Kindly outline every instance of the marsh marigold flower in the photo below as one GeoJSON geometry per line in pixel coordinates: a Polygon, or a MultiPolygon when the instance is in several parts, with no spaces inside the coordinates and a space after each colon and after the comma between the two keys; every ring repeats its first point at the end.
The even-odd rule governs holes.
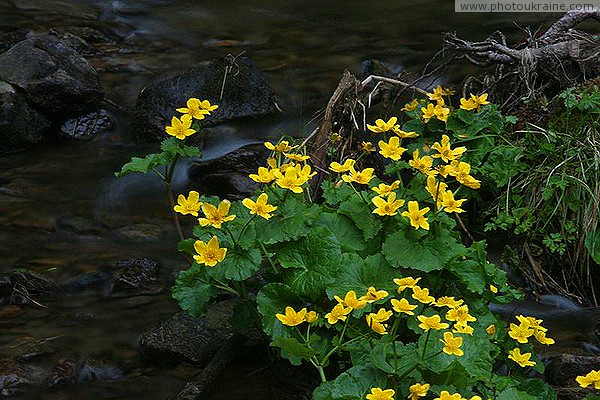
{"type": "Polygon", "coordinates": [[[402,199],[396,200],[396,193],[392,192],[388,196],[387,200],[379,196],[375,196],[372,200],[373,204],[377,207],[373,212],[381,216],[392,216],[397,215],[397,209],[401,207],[404,203],[406,201],[402,199]]]}
{"type": "Polygon", "coordinates": [[[257,198],[256,202],[248,198],[242,200],[243,205],[250,210],[250,214],[254,214],[258,215],[267,220],[271,218],[271,213],[277,209],[277,207],[272,205],[268,204],[268,196],[266,193],[262,193],[257,198]]]}
{"type": "Polygon", "coordinates": [[[303,191],[302,185],[308,181],[308,177],[300,174],[298,169],[294,167],[286,167],[284,174],[277,170],[274,170],[273,173],[276,178],[275,183],[282,188],[288,189],[295,193],[302,193],[303,191]]]}
{"type": "Polygon", "coordinates": [[[348,183],[353,182],[360,184],[368,184],[372,180],[373,176],[374,168],[366,168],[360,171],[357,171],[352,167],[349,172],[351,173],[342,176],[343,180],[348,183]]]}
{"type": "Polygon", "coordinates": [[[469,314],[469,310],[467,305],[462,305],[458,307],[450,309],[446,314],[446,320],[456,322],[462,324],[466,324],[470,322],[476,321],[476,318],[469,314]]]}
{"type": "Polygon", "coordinates": [[[453,325],[453,332],[456,333],[467,334],[472,336],[474,331],[472,327],[465,323],[458,323],[458,322],[453,325]]]}
{"type": "Polygon", "coordinates": [[[443,350],[444,353],[451,355],[462,356],[464,353],[462,349],[460,349],[463,343],[463,338],[459,336],[455,337],[452,332],[444,332],[444,338],[439,340],[444,344],[443,350]]]}
{"type": "Polygon", "coordinates": [[[417,201],[408,201],[408,211],[404,211],[401,215],[409,218],[411,225],[416,229],[421,228],[429,230],[429,224],[427,219],[424,215],[430,210],[428,206],[422,209],[419,209],[419,205],[417,201]]]}
{"type": "Polygon", "coordinates": [[[298,154],[286,153],[284,153],[284,156],[289,159],[293,161],[299,162],[303,162],[309,159],[311,157],[307,155],[298,154]]]}
{"type": "Polygon", "coordinates": [[[189,136],[193,135],[197,130],[191,129],[192,119],[191,115],[185,114],[180,119],[176,117],[172,117],[171,125],[166,127],[165,129],[168,134],[175,137],[180,140],[182,140],[189,136]]]}
{"type": "Polygon", "coordinates": [[[494,335],[496,332],[496,328],[495,324],[490,324],[486,329],[486,333],[490,335],[494,335]]]}
{"type": "Polygon", "coordinates": [[[400,187],[400,182],[401,181],[397,180],[392,183],[392,184],[388,185],[384,183],[379,184],[379,185],[372,188],[372,190],[376,192],[378,195],[383,197],[387,196],[400,187]]]}
{"type": "Polygon", "coordinates": [[[363,151],[366,153],[375,152],[376,150],[373,145],[372,142],[368,142],[362,141],[361,146],[362,151],[363,151]]]}
{"type": "Polygon", "coordinates": [[[367,123],[367,128],[371,131],[377,133],[383,133],[391,130],[396,126],[397,118],[398,117],[392,117],[387,121],[380,119],[375,120],[375,125],[368,125],[367,123]]]}
{"type": "Polygon", "coordinates": [[[342,173],[350,171],[353,167],[355,163],[355,159],[348,159],[343,163],[345,164],[341,164],[336,162],[332,162],[330,165],[330,169],[338,173],[342,173]]]}
{"type": "Polygon", "coordinates": [[[410,102],[405,104],[401,111],[413,111],[417,108],[419,103],[417,99],[414,99],[410,102]]]}
{"type": "Polygon", "coordinates": [[[206,243],[199,240],[195,241],[194,248],[197,254],[193,256],[194,260],[199,264],[204,264],[209,267],[215,266],[218,262],[222,262],[224,259],[228,248],[220,248],[218,240],[216,236],[214,236],[206,243]]]}
{"type": "Polygon", "coordinates": [[[397,291],[399,293],[408,288],[414,288],[418,283],[421,279],[421,277],[416,278],[410,277],[405,277],[401,278],[397,278],[393,279],[394,283],[399,286],[397,291]]]}
{"type": "Polygon", "coordinates": [[[417,308],[417,305],[413,305],[408,302],[405,298],[403,298],[399,300],[397,299],[392,299],[391,302],[393,310],[399,313],[404,313],[408,315],[414,315],[413,309],[417,308]]]}
{"type": "Polygon", "coordinates": [[[456,393],[451,395],[448,391],[441,391],[440,394],[441,395],[433,400],[465,400],[461,395],[460,393],[456,393]]]}
{"type": "Polygon", "coordinates": [[[378,142],[380,149],[379,153],[385,158],[389,158],[395,161],[399,160],[402,155],[406,150],[406,148],[400,147],[400,137],[394,136],[389,139],[389,144],[382,140],[378,142]]]}
{"type": "Polygon", "coordinates": [[[208,116],[209,111],[201,107],[201,101],[196,98],[191,98],[187,100],[185,108],[180,108],[176,109],[177,111],[190,116],[191,117],[200,120],[204,119],[207,114],[208,116]]]}
{"type": "Polygon", "coordinates": [[[403,138],[415,138],[419,136],[420,135],[413,131],[408,132],[401,130],[399,126],[395,126],[392,131],[393,131],[394,135],[395,133],[398,137],[403,138]]]}
{"type": "Polygon", "coordinates": [[[437,119],[441,121],[446,122],[450,114],[450,109],[446,107],[443,107],[443,104],[439,104],[434,107],[434,113],[437,119]]]}
{"type": "Polygon", "coordinates": [[[204,101],[200,101],[199,108],[204,111],[208,113],[210,113],[215,110],[219,108],[219,106],[215,104],[216,105],[212,105],[209,100],[202,100],[204,101]]]}
{"type": "Polygon", "coordinates": [[[291,326],[295,326],[299,325],[305,321],[305,317],[307,313],[307,309],[303,308],[297,312],[291,307],[287,306],[285,309],[285,314],[276,314],[276,318],[284,325],[291,326]]]}
{"type": "Polygon", "coordinates": [[[178,204],[174,206],[174,211],[184,215],[190,214],[197,217],[202,204],[199,200],[199,193],[195,191],[190,191],[187,198],[181,194],[177,197],[178,204]]]}
{"type": "Polygon", "coordinates": [[[314,311],[310,311],[306,313],[305,317],[305,321],[310,324],[316,322],[318,318],[318,314],[314,311]]]}
{"type": "Polygon", "coordinates": [[[411,288],[413,292],[412,297],[416,300],[424,304],[428,304],[435,303],[435,299],[434,297],[429,295],[429,289],[427,288],[420,288],[419,286],[415,286],[411,288]]]}
{"type": "Polygon", "coordinates": [[[347,317],[352,311],[352,307],[346,307],[341,303],[337,303],[331,311],[325,315],[326,320],[327,318],[328,323],[332,325],[336,323],[341,320],[341,321],[345,321],[347,317]]]}
{"type": "Polygon", "coordinates": [[[440,158],[447,163],[453,160],[457,159],[467,150],[466,147],[458,147],[454,149],[451,149],[450,140],[448,136],[444,134],[440,142],[436,142],[432,145],[432,149],[436,150],[439,153],[431,155],[434,158],[440,158]]]}
{"type": "Polygon", "coordinates": [[[585,388],[593,384],[595,389],[600,389],[600,371],[592,370],[587,374],[583,376],[577,376],[576,379],[577,383],[582,387],[585,388]]]}
{"type": "Polygon", "coordinates": [[[378,290],[374,287],[369,287],[366,294],[360,297],[359,299],[362,300],[369,302],[369,303],[372,302],[380,300],[388,296],[388,292],[384,290],[378,290]]]}
{"type": "Polygon", "coordinates": [[[417,398],[421,397],[425,397],[427,394],[429,390],[430,386],[430,384],[425,384],[415,383],[409,387],[409,393],[408,400],[420,400],[417,398]]]}
{"type": "Polygon", "coordinates": [[[220,229],[223,223],[231,221],[236,218],[236,215],[228,215],[231,204],[229,200],[224,200],[219,203],[218,207],[211,204],[205,203],[202,206],[202,210],[206,217],[199,218],[199,223],[202,227],[209,225],[220,229]]]}
{"type": "Polygon", "coordinates": [[[255,182],[262,183],[269,183],[276,179],[276,178],[272,172],[272,171],[267,168],[263,167],[259,167],[258,170],[257,174],[249,174],[250,179],[254,180],[255,182]]]}
{"type": "Polygon", "coordinates": [[[509,336],[518,342],[523,344],[528,342],[528,338],[532,336],[534,333],[533,329],[531,329],[528,323],[522,323],[518,325],[511,323],[510,325],[509,336]]]}
{"type": "Polygon", "coordinates": [[[434,169],[432,169],[433,162],[433,158],[427,155],[423,156],[424,157],[419,157],[419,151],[417,148],[413,153],[413,159],[408,162],[410,166],[411,166],[427,176],[437,174],[437,171],[434,169]]]}
{"type": "Polygon", "coordinates": [[[281,153],[286,152],[288,152],[297,146],[290,146],[288,141],[282,141],[276,145],[272,143],[267,141],[268,142],[264,142],[264,146],[268,149],[275,152],[281,153]]]}
{"type": "Polygon", "coordinates": [[[509,351],[509,355],[508,358],[514,361],[522,367],[533,366],[536,364],[535,362],[530,360],[532,353],[527,353],[521,354],[521,352],[519,348],[514,348],[513,350],[509,351]]]}
{"type": "Polygon", "coordinates": [[[450,296],[445,296],[438,298],[436,302],[435,301],[435,306],[439,307],[443,307],[443,306],[451,308],[456,308],[463,304],[465,302],[462,300],[456,300],[454,297],[450,296]]]}
{"type": "Polygon", "coordinates": [[[368,303],[364,300],[360,300],[358,299],[354,290],[349,290],[346,294],[344,299],[341,299],[338,295],[334,296],[335,300],[347,307],[354,309],[360,309],[364,308],[368,303]]]}
{"type": "Polygon", "coordinates": [[[394,400],[395,391],[392,389],[388,389],[384,390],[378,387],[376,387],[371,389],[371,393],[366,395],[366,399],[369,400],[394,400]]]}
{"type": "Polygon", "coordinates": [[[429,316],[420,315],[416,318],[421,322],[418,326],[425,331],[432,329],[437,330],[447,329],[449,326],[449,324],[441,322],[441,317],[438,315],[429,316]]]}
{"type": "Polygon", "coordinates": [[[460,108],[468,111],[476,109],[479,113],[481,106],[489,104],[487,100],[488,94],[483,94],[478,96],[471,94],[469,99],[463,98],[460,99],[460,104],[461,102],[460,108]]]}
{"type": "Polygon", "coordinates": [[[471,176],[470,173],[471,168],[470,164],[464,162],[454,161],[451,163],[451,167],[448,171],[448,174],[455,177],[457,181],[463,185],[473,189],[478,189],[480,186],[480,181],[471,176]]]}
{"type": "Polygon", "coordinates": [[[423,118],[426,123],[432,118],[436,115],[436,110],[434,105],[432,104],[427,104],[427,107],[423,107],[421,108],[422,116],[423,118]]]}

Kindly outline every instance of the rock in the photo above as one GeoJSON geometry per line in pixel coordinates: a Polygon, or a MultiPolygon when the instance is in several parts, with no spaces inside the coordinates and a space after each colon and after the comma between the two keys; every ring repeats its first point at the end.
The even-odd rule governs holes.
{"type": "Polygon", "coordinates": [[[5,81],[24,92],[29,102],[45,112],[73,115],[96,108],[104,95],[95,69],[78,53],[64,42],[53,36],[45,34],[31,37],[18,43],[4,53],[0,54],[0,79],[5,81]]]}
{"type": "Polygon", "coordinates": [[[0,33],[0,53],[5,52],[19,42],[26,39],[27,37],[32,31],[25,29],[21,29],[17,30],[8,32],[0,33]]]}
{"type": "Polygon", "coordinates": [[[555,387],[557,394],[557,400],[580,400],[585,398],[588,394],[592,393],[592,390],[579,387],[555,387]]]}
{"type": "Polygon", "coordinates": [[[21,150],[29,146],[42,140],[46,131],[50,126],[49,120],[40,113],[29,106],[24,95],[16,91],[15,87],[5,82],[0,80],[0,154],[21,150]]]}
{"type": "Polygon", "coordinates": [[[112,274],[104,271],[92,271],[77,276],[70,279],[63,284],[64,288],[70,293],[78,293],[87,290],[97,290],[107,294],[111,292],[113,287],[112,274]]]}
{"type": "Polygon", "coordinates": [[[585,375],[591,371],[600,369],[600,356],[592,356],[569,354],[559,354],[548,359],[544,372],[545,380],[551,384],[561,386],[578,386],[574,379],[578,376],[585,375]]]}
{"type": "Polygon", "coordinates": [[[79,382],[106,381],[116,381],[122,379],[124,375],[123,371],[118,367],[109,363],[95,360],[77,361],[72,359],[64,358],[59,360],[48,382],[48,386],[52,387],[60,385],[71,384],[79,382]]]}
{"type": "Polygon", "coordinates": [[[113,280],[114,284],[113,293],[117,291],[128,291],[135,290],[137,294],[154,294],[163,290],[163,285],[157,282],[158,273],[161,265],[155,260],[144,258],[133,258],[131,259],[117,262],[116,268],[113,272],[113,280]]]}
{"type": "Polygon", "coordinates": [[[254,194],[255,190],[259,188],[259,184],[249,178],[248,174],[257,172],[259,166],[264,166],[269,151],[262,144],[251,144],[235,150],[219,158],[214,160],[195,162],[191,164],[188,174],[193,186],[203,193],[233,199],[238,199],[250,196],[254,194]]]}
{"type": "Polygon", "coordinates": [[[165,126],[170,124],[172,116],[180,116],[176,108],[184,107],[188,98],[193,97],[210,100],[213,104],[218,104],[219,108],[213,112],[211,116],[201,121],[199,125],[203,126],[240,118],[264,116],[273,113],[276,109],[273,94],[265,77],[248,57],[238,57],[233,64],[233,70],[227,74],[223,92],[223,98],[219,99],[226,69],[232,65],[230,58],[225,57],[210,62],[199,64],[187,71],[177,76],[160,81],[145,88],[138,97],[134,111],[136,122],[135,126],[139,138],[145,140],[162,140],[165,136],[165,126]]]}
{"type": "Polygon", "coordinates": [[[163,234],[161,227],[156,225],[145,223],[140,223],[129,226],[123,227],[117,230],[116,233],[123,238],[130,240],[137,241],[146,241],[155,240],[159,238],[163,234]]]}
{"type": "Polygon", "coordinates": [[[228,322],[233,310],[233,302],[222,302],[209,309],[207,317],[198,319],[181,312],[152,328],[141,336],[139,341],[140,353],[156,361],[173,363],[184,362],[202,365],[206,365],[221,347],[232,335],[232,329],[228,322]]]}
{"type": "Polygon", "coordinates": [[[35,304],[34,296],[41,295],[48,295],[56,292],[60,290],[60,286],[56,282],[45,276],[29,271],[16,271],[6,274],[0,274],[0,304],[7,304],[26,305],[35,304]]]}
{"type": "Polygon", "coordinates": [[[107,130],[114,126],[114,122],[106,110],[98,110],[79,117],[70,119],[63,123],[61,127],[61,135],[66,138],[74,140],[87,140],[92,138],[98,134],[107,130]]]}

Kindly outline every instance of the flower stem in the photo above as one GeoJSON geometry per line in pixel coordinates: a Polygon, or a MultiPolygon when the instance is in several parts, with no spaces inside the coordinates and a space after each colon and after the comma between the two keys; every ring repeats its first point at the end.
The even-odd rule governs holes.
{"type": "Polygon", "coordinates": [[[431,331],[431,329],[430,328],[427,332],[427,334],[421,357],[421,359],[424,359],[427,347],[427,346],[429,339],[431,331]]]}

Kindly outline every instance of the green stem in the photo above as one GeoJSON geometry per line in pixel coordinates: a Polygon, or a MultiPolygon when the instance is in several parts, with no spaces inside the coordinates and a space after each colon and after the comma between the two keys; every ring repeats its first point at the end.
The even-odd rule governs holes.
{"type": "Polygon", "coordinates": [[[237,247],[237,242],[234,236],[229,228],[225,225],[223,225],[224,229],[229,235],[231,238],[233,242],[233,246],[236,247],[237,247]]]}
{"type": "Polygon", "coordinates": [[[322,383],[328,382],[327,381],[324,371],[323,367],[321,365],[317,365],[317,369],[319,373],[321,380],[322,383]]]}
{"type": "Polygon", "coordinates": [[[424,359],[426,350],[427,348],[428,343],[431,331],[431,329],[430,328],[427,332],[427,334],[425,342],[422,353],[421,358],[422,359],[424,359]]]}
{"type": "Polygon", "coordinates": [[[166,182],[166,184],[170,207],[170,211],[172,216],[174,226],[175,226],[180,241],[185,239],[183,233],[177,212],[174,209],[175,205],[175,201],[172,186],[170,181],[166,182]]]}
{"type": "Polygon", "coordinates": [[[236,243],[239,242],[242,236],[250,223],[251,222],[253,221],[256,216],[256,214],[254,214],[244,225],[240,231],[240,232],[237,239],[236,243]]]}
{"type": "Polygon", "coordinates": [[[273,269],[274,273],[277,274],[277,269],[276,265],[270,256],[263,243],[262,242],[258,242],[262,252],[263,252],[269,263],[273,269]]]}

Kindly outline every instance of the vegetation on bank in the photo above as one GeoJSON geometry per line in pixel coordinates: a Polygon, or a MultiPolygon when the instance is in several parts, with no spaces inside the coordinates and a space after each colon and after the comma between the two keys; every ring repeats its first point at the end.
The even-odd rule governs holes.
{"type": "MultiPolygon", "coordinates": [[[[317,369],[322,383],[314,391],[315,400],[351,399],[387,400],[397,398],[422,399],[556,399],[553,390],[539,378],[530,378],[529,368],[543,373],[543,366],[533,349],[533,342],[551,346],[554,341],[540,319],[520,315],[517,323],[506,324],[491,313],[487,304],[510,302],[522,294],[508,284],[507,273],[487,261],[485,240],[474,241],[462,219],[468,209],[487,207],[488,214],[493,214],[485,229],[509,229],[557,255],[571,254],[572,234],[581,239],[593,260],[597,253],[595,227],[586,226],[584,236],[572,213],[584,218],[594,211],[584,199],[596,199],[592,172],[585,150],[558,155],[556,146],[573,146],[585,140],[584,134],[598,126],[582,121],[583,114],[597,123],[598,105],[592,92],[576,89],[561,94],[567,118],[558,118],[544,130],[548,143],[532,138],[539,133],[529,130],[521,137],[514,133],[518,118],[505,115],[482,94],[462,98],[454,105],[451,90],[438,87],[424,99],[415,99],[404,106],[398,115],[378,120],[367,126],[371,140],[363,142],[353,153],[345,154],[339,145],[339,135],[330,134],[327,153],[334,158],[327,171],[314,171],[306,145],[287,138],[264,145],[273,152],[265,165],[249,177],[262,185],[254,197],[234,202],[192,192],[174,197],[171,186],[172,173],[181,156],[199,156],[198,148],[185,145],[185,139],[200,130],[195,120],[207,118],[217,105],[191,98],[172,120],[159,153],[131,160],[118,175],[153,171],[165,182],[180,238],[179,249],[189,258],[190,268],[180,273],[172,294],[187,313],[200,317],[208,304],[223,295],[239,297],[231,322],[236,329],[259,328],[292,364],[309,363],[317,369]],[[199,218],[190,238],[186,239],[179,223],[180,216],[199,218]],[[318,192],[310,184],[318,173],[325,177],[318,192]],[[503,192],[502,202],[490,205],[483,200],[503,192]],[[568,124],[570,142],[565,143],[559,123],[568,124]]],[[[578,380],[582,386],[599,385],[594,371],[578,380]]]]}

